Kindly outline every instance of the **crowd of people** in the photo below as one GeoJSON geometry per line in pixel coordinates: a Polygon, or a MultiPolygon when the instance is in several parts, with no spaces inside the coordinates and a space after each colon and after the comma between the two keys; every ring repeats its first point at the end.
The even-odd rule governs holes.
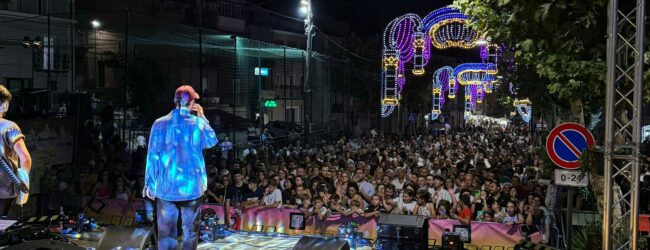
{"type": "Polygon", "coordinates": [[[280,148],[265,145],[258,150],[249,150],[243,160],[207,166],[209,187],[204,198],[204,202],[225,204],[240,212],[252,207],[300,209],[309,216],[317,216],[321,221],[336,213],[346,216],[375,217],[382,213],[420,215],[440,219],[456,219],[467,225],[472,221],[493,222],[537,226],[542,232],[548,232],[554,221],[552,210],[563,195],[550,180],[551,169],[545,169],[535,148],[528,142],[527,129],[516,127],[503,128],[496,126],[491,128],[473,127],[464,131],[436,136],[428,135],[407,138],[377,135],[350,140],[343,138],[331,144],[322,143],[311,146],[291,145],[280,148]]]}
{"type": "MultiPolygon", "coordinates": [[[[529,225],[547,235],[555,221],[554,214],[557,208],[565,207],[566,190],[553,184],[552,169],[544,164],[539,152],[530,141],[526,127],[481,124],[469,126],[462,131],[405,137],[382,135],[373,131],[366,137],[352,139],[342,138],[331,143],[322,142],[312,145],[291,144],[281,147],[271,143],[255,147],[251,145],[236,154],[232,143],[222,137],[221,144],[206,154],[208,186],[203,202],[223,204],[241,213],[253,207],[298,209],[323,221],[333,214],[348,216],[376,217],[381,213],[420,215],[438,219],[455,219],[466,225],[474,221],[529,225]]],[[[70,175],[64,166],[53,166],[41,181],[41,190],[44,195],[41,210],[44,214],[56,213],[66,197],[83,196],[98,199],[116,199],[128,202],[146,201],[142,194],[147,151],[146,139],[142,138],[134,153],[127,150],[127,144],[110,127],[88,122],[80,131],[81,142],[79,168],[70,175]]],[[[581,199],[577,198],[579,209],[581,199]]]]}
{"type": "Polygon", "coordinates": [[[144,185],[144,174],[147,154],[146,141],[144,137],[138,138],[138,144],[132,153],[128,148],[128,143],[124,141],[116,131],[111,115],[105,115],[96,120],[87,120],[79,129],[79,135],[77,167],[62,165],[52,165],[42,176],[40,183],[41,197],[38,210],[39,214],[48,214],[59,213],[60,209],[77,209],[83,197],[91,197],[97,199],[116,199],[131,202],[144,200],[142,193],[144,185]]]}

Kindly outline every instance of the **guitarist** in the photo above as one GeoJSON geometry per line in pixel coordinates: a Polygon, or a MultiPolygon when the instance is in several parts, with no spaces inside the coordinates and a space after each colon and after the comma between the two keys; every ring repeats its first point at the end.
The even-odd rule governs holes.
{"type": "Polygon", "coordinates": [[[0,217],[7,216],[11,207],[13,202],[19,194],[19,192],[28,193],[28,187],[24,182],[20,181],[16,182],[16,171],[19,166],[29,173],[31,166],[31,157],[26,147],[24,140],[24,136],[17,124],[4,118],[5,115],[9,108],[9,104],[12,98],[11,94],[4,86],[0,85],[0,151],[2,159],[9,165],[13,172],[9,174],[4,168],[0,168],[0,217]]]}

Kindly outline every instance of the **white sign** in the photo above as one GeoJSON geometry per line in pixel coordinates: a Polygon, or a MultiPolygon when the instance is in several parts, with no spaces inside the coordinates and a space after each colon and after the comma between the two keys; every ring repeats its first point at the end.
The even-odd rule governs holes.
{"type": "Polygon", "coordinates": [[[555,169],[555,184],[562,186],[585,187],[589,184],[588,175],[578,170],[555,169]]]}

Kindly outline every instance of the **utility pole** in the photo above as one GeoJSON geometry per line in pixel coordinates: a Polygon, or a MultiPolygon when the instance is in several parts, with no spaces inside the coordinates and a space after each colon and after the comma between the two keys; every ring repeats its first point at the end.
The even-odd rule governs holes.
{"type": "Polygon", "coordinates": [[[125,59],[125,79],[123,88],[122,109],[122,132],[121,134],[122,140],[126,140],[126,121],[127,117],[126,116],[128,96],[129,72],[129,24],[130,12],[128,6],[125,11],[125,55],[124,53],[125,59]]]}
{"type": "Polygon", "coordinates": [[[305,98],[307,101],[303,103],[305,107],[303,111],[305,120],[305,133],[307,137],[307,142],[311,141],[310,140],[311,126],[312,116],[311,112],[312,106],[312,100],[311,96],[312,92],[311,85],[309,85],[310,79],[310,65],[312,49],[312,45],[314,33],[313,14],[312,9],[311,0],[301,0],[301,5],[300,10],[305,16],[304,23],[305,21],[305,34],[307,38],[306,47],[305,75],[305,80],[303,90],[305,94],[305,98]]]}

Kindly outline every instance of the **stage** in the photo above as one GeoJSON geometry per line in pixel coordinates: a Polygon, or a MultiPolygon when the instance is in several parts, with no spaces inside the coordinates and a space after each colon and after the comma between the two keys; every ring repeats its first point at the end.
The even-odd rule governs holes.
{"type": "Polygon", "coordinates": [[[291,249],[296,245],[300,238],[300,236],[291,236],[279,234],[268,234],[253,232],[238,231],[234,232],[229,232],[230,235],[222,239],[219,239],[213,242],[207,242],[199,243],[198,249],[203,250],[208,250],[221,249],[225,250],[234,249],[250,250],[257,249],[291,249]]]}
{"type": "MultiPolygon", "coordinates": [[[[226,233],[227,237],[211,242],[205,242],[199,243],[198,250],[212,250],[216,249],[223,250],[238,250],[242,249],[249,250],[268,249],[272,250],[281,249],[293,249],[298,243],[303,236],[299,235],[292,236],[284,234],[243,231],[230,231],[226,233]]],[[[309,236],[324,244],[327,244],[333,240],[337,239],[336,237],[316,236],[311,235],[313,236],[309,236]]],[[[373,249],[368,245],[361,246],[358,242],[356,249],[364,250],[367,249],[373,249]]],[[[362,242],[367,244],[367,241],[362,242]]]]}

